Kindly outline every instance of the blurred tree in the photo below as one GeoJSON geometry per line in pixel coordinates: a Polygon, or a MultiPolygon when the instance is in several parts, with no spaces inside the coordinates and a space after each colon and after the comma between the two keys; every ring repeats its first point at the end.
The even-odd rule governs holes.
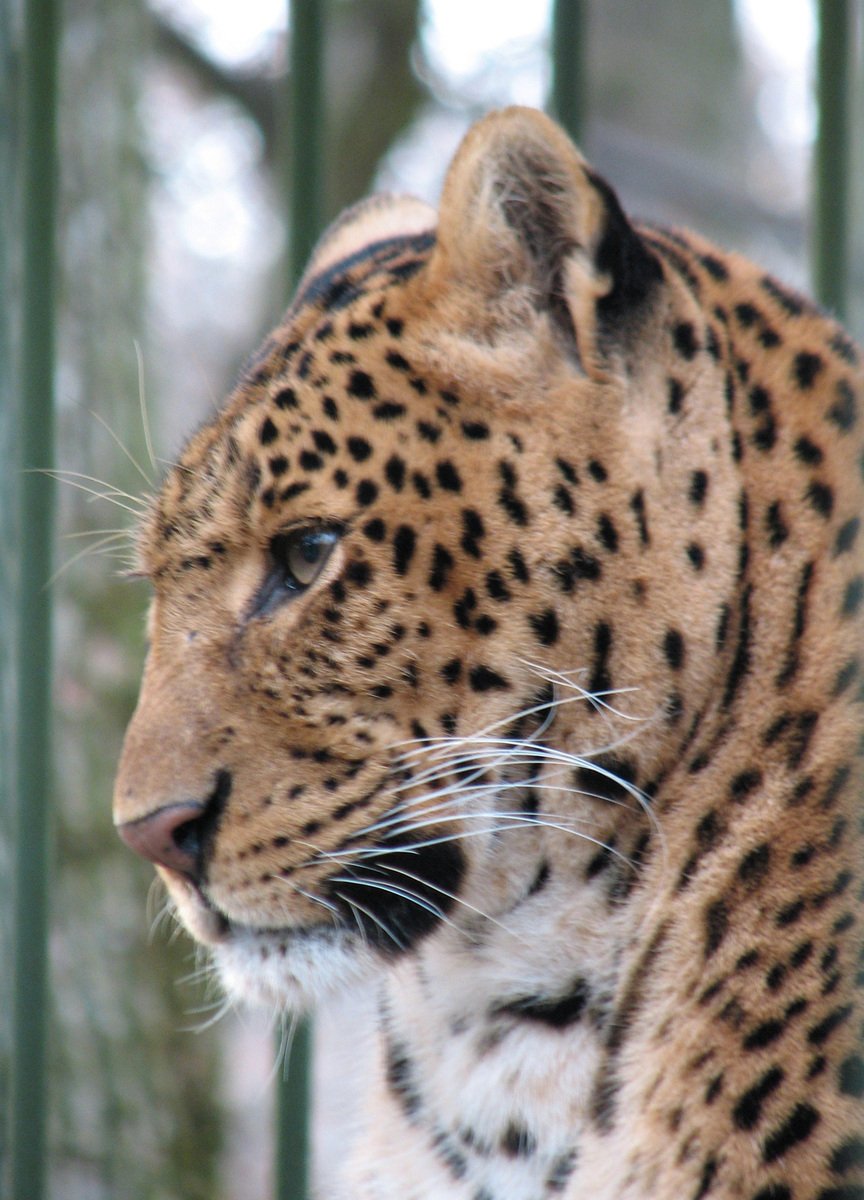
{"type": "MultiPolygon", "coordinates": [[[[122,535],[102,547],[119,553],[107,559],[94,552],[60,575],[56,587],[57,660],[58,870],[53,882],[54,920],[52,960],[55,1034],[52,1044],[52,1194],[61,1197],[186,1197],[209,1200],[217,1194],[216,1171],[219,1134],[215,1039],[192,1039],[180,1030],[189,1024],[189,995],[177,989],[177,979],[188,971],[186,948],[144,945],[148,925],[142,903],[150,877],[121,854],[109,820],[110,784],[123,727],[133,704],[140,662],[142,596],[117,577],[128,539],[122,535]]],[[[74,560],[82,544],[100,548],[106,527],[129,527],[129,511],[147,484],[120,446],[150,474],[139,408],[135,339],[144,339],[146,327],[147,175],[139,102],[150,38],[148,10],[133,0],[72,0],[65,5],[61,73],[61,262],[58,394],[58,438],[64,467],[106,481],[104,485],[73,476],[61,491],[61,559],[74,560]],[[91,502],[90,489],[115,493],[122,506],[91,502]]]]}

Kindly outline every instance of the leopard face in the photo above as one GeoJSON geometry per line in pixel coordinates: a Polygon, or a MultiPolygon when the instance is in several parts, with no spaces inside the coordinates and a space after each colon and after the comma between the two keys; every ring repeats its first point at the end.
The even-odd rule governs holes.
{"type": "Polygon", "coordinates": [[[637,229],[558,129],[539,114],[510,109],[475,126],[451,166],[438,215],[415,200],[379,199],[353,209],[323,238],[285,318],[248,366],[221,414],[191,439],[153,506],[140,538],[141,567],[153,585],[149,658],[116,783],[115,812],[122,836],[156,864],[189,932],[209,946],[230,991],[270,1003],[301,1007],[365,974],[390,981],[380,1021],[384,1106],[416,1143],[416,1170],[468,1196],[489,1188],[502,1162],[532,1158],[533,1181],[551,1194],[590,1185],[598,1196],[695,1194],[785,1196],[774,1164],[800,1142],[812,1180],[828,1179],[849,1122],[851,1042],[844,1042],[858,890],[852,815],[859,730],[860,495],[857,351],[834,324],[753,267],[690,236],[637,229]],[[805,1132],[798,1093],[808,1070],[828,1097],[805,1132]],[[740,981],[756,968],[776,983],[759,1003],[740,981]],[[820,1023],[833,1021],[835,1056],[817,1069],[820,1023]],[[807,959],[831,954],[832,990],[807,959]],[[506,1076],[514,1104],[494,1100],[506,1076]]]}

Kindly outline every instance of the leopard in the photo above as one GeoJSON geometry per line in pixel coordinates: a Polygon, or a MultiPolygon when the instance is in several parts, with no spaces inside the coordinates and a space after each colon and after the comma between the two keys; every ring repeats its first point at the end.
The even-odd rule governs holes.
{"type": "Polygon", "coordinates": [[[121,839],[157,868],[182,925],[206,951],[231,999],[295,1015],[368,988],[376,998],[363,1117],[332,1194],[347,1200],[850,1200],[864,1196],[864,1059],[861,1048],[861,656],[864,381],[860,351],[832,316],[757,265],[694,234],[630,220],[614,192],[548,115],[517,106],[489,113],[470,128],[447,170],[438,209],[410,197],[376,195],[345,212],[320,239],[286,315],[245,366],[225,405],[191,437],[152,502],[138,534],[138,568],[152,586],[147,663],[117,772],[113,814],[121,839]]]}

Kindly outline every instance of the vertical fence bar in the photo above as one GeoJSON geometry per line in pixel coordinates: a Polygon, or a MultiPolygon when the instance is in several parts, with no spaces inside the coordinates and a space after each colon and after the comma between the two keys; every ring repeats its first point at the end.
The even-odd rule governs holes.
{"type": "Polygon", "coordinates": [[[553,116],[561,123],[574,140],[579,141],[583,135],[586,97],[584,65],[585,5],[584,0],[555,0],[552,16],[552,73],[551,106],[553,116]]]}
{"type": "Polygon", "coordinates": [[[850,163],[851,56],[855,27],[854,0],[819,0],[818,9],[817,93],[818,125],[814,156],[814,213],[812,259],[813,288],[819,301],[843,319],[847,316],[849,268],[851,249],[849,221],[850,163]]]}
{"type": "MultiPolygon", "coordinates": [[[[289,7],[290,50],[287,93],[289,139],[289,152],[286,158],[286,184],[290,239],[286,273],[289,293],[295,287],[321,230],[323,199],[323,140],[324,116],[323,67],[325,0],[291,0],[289,7]]],[[[312,1038],[309,1020],[301,1020],[296,1027],[285,1066],[277,1084],[275,1188],[276,1200],[307,1200],[309,1190],[312,1038]]]]}
{"type": "Polygon", "coordinates": [[[325,0],[292,0],[290,7],[290,31],[291,45],[288,92],[290,135],[289,176],[287,181],[290,228],[289,273],[289,290],[295,286],[321,230],[323,199],[323,140],[324,120],[323,63],[325,0]]]}
{"type": "Polygon", "coordinates": [[[56,192],[56,97],[58,24],[56,0],[29,0],[25,7],[23,107],[23,194],[21,204],[24,278],[20,360],[19,457],[18,509],[21,555],[18,585],[15,876],[15,926],[12,1065],[11,1076],[11,1193],[14,1200],[42,1200],[46,1184],[46,1121],[48,1096],[46,1083],[48,883],[50,829],[48,805],[51,780],[51,597],[48,583],[51,573],[54,495],[49,478],[35,471],[53,464],[54,268],[56,192]]]}

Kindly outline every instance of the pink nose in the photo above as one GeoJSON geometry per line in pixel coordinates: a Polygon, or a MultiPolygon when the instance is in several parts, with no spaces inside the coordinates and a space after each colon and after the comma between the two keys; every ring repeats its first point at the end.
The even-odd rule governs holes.
{"type": "Polygon", "coordinates": [[[192,877],[198,875],[201,846],[201,819],[206,806],[201,803],[190,801],[166,806],[141,818],[118,825],[117,830],[119,835],[134,852],[154,863],[192,877]]]}

